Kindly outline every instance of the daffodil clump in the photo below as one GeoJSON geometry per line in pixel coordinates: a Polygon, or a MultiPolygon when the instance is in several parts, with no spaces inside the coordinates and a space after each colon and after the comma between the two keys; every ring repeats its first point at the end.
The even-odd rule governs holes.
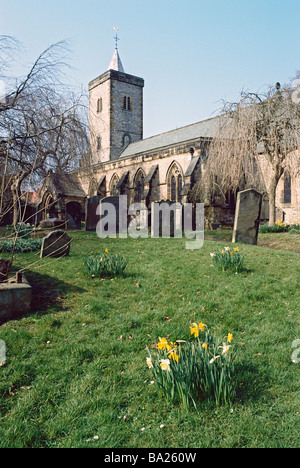
{"type": "Polygon", "coordinates": [[[213,265],[223,271],[231,271],[237,273],[241,272],[243,269],[244,260],[244,256],[240,252],[238,247],[232,248],[228,247],[224,247],[222,250],[216,253],[209,253],[213,261],[213,265]]]}
{"type": "Polygon", "coordinates": [[[284,232],[299,233],[300,231],[300,223],[287,224],[287,223],[283,221],[278,221],[280,222],[277,222],[273,225],[269,225],[268,223],[261,225],[259,229],[259,233],[263,234],[266,233],[280,233],[284,232]]]}
{"type": "Polygon", "coordinates": [[[183,408],[187,410],[193,405],[197,410],[197,401],[205,399],[212,399],[217,406],[231,403],[235,394],[234,365],[233,365],[236,353],[232,348],[233,335],[230,333],[221,340],[213,338],[204,322],[190,324],[190,329],[192,340],[188,341],[181,340],[171,341],[160,337],[156,347],[157,351],[155,359],[148,348],[149,356],[146,360],[148,366],[167,401],[173,403],[179,401],[183,408]]]}
{"type": "Polygon", "coordinates": [[[88,276],[94,278],[104,277],[106,276],[115,277],[123,273],[127,265],[125,258],[120,254],[111,254],[106,248],[104,253],[96,254],[92,254],[88,256],[85,260],[85,271],[88,276]]]}

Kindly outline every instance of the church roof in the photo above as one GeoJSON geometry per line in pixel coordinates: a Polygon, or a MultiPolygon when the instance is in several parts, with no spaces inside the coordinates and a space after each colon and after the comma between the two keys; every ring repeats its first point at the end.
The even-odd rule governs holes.
{"type": "Polygon", "coordinates": [[[213,118],[164,133],[148,138],[131,143],[121,154],[119,158],[126,158],[141,153],[153,151],[161,148],[179,144],[201,138],[213,138],[217,135],[224,124],[224,118],[220,117],[213,118]]]}
{"type": "Polygon", "coordinates": [[[121,61],[117,48],[116,47],[113,56],[109,65],[108,70],[115,70],[120,72],[125,73],[124,68],[121,61]]]}
{"type": "Polygon", "coordinates": [[[84,191],[81,186],[78,178],[78,174],[76,172],[70,173],[66,173],[62,172],[56,173],[51,172],[48,176],[46,183],[50,184],[52,188],[56,191],[57,194],[62,194],[66,196],[71,196],[83,198],[86,196],[84,191]]]}

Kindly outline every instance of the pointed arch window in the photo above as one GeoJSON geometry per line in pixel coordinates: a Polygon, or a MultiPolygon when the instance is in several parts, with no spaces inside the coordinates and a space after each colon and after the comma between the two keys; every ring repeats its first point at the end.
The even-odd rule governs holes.
{"type": "Polygon", "coordinates": [[[144,176],[142,175],[138,183],[138,202],[140,203],[143,197],[144,187],[144,176]]]}
{"type": "Polygon", "coordinates": [[[172,202],[176,202],[177,201],[176,198],[176,179],[174,175],[171,178],[171,200],[172,202]]]}
{"type": "Polygon", "coordinates": [[[144,191],[144,184],[145,176],[142,170],[139,170],[136,175],[134,181],[134,201],[137,203],[141,203],[142,199],[143,201],[144,191]]]}
{"type": "Polygon", "coordinates": [[[119,179],[117,175],[115,174],[112,178],[110,184],[110,194],[113,196],[117,196],[118,194],[117,185],[119,181],[119,179]]]}
{"type": "Polygon", "coordinates": [[[183,181],[182,176],[183,175],[179,174],[177,182],[177,201],[180,202],[181,202],[182,196],[183,181]]]}
{"type": "Polygon", "coordinates": [[[182,199],[183,181],[183,177],[181,168],[175,163],[174,162],[169,171],[168,178],[168,196],[169,200],[173,202],[177,202],[181,203],[182,199]]]}
{"type": "Polygon", "coordinates": [[[123,147],[127,147],[131,142],[131,138],[130,134],[127,133],[123,135],[123,147]]]}

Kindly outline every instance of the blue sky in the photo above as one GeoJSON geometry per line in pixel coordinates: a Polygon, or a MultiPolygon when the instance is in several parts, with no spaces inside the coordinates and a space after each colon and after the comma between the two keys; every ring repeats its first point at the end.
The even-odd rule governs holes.
{"type": "Polygon", "coordinates": [[[97,0],[0,0],[0,34],[12,35],[22,42],[27,52],[22,62],[30,64],[40,52],[51,44],[69,38],[73,56],[70,64],[74,67],[67,79],[75,86],[87,88],[87,83],[106,70],[114,51],[113,26],[119,26],[119,52],[126,72],[145,78],[144,103],[144,138],[153,135],[208,118],[216,114],[221,105],[221,99],[236,101],[242,88],[254,91],[264,90],[265,85],[290,82],[300,67],[300,0],[115,0],[111,1],[97,0]]]}

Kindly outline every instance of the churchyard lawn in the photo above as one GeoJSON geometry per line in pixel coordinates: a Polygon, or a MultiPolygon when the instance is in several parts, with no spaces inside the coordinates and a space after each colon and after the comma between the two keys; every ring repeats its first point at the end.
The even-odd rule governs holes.
{"type": "MultiPolygon", "coordinates": [[[[260,234],[258,246],[239,245],[240,252],[244,255],[245,270],[238,274],[220,271],[213,267],[210,253],[230,245],[231,231],[208,232],[202,250],[185,250],[185,239],[98,239],[95,233],[74,232],[70,256],[62,259],[45,259],[26,275],[33,286],[33,312],[20,320],[6,323],[0,327],[0,339],[6,343],[7,362],[0,370],[0,447],[95,447],[118,448],[267,447],[300,447],[300,364],[292,363],[293,344],[300,336],[299,286],[300,270],[300,234],[260,234]],[[190,324],[194,322],[203,322],[220,337],[231,333],[236,351],[237,394],[232,405],[216,407],[209,401],[198,401],[198,412],[193,408],[186,412],[177,405],[170,405],[162,398],[146,364],[147,345],[152,351],[160,338],[191,340],[190,324]],[[109,252],[123,254],[128,263],[124,276],[105,279],[93,279],[84,275],[84,259],[91,253],[103,252],[107,248],[109,252]]],[[[16,255],[16,265],[22,266],[32,261],[32,253],[16,255]]]]}

